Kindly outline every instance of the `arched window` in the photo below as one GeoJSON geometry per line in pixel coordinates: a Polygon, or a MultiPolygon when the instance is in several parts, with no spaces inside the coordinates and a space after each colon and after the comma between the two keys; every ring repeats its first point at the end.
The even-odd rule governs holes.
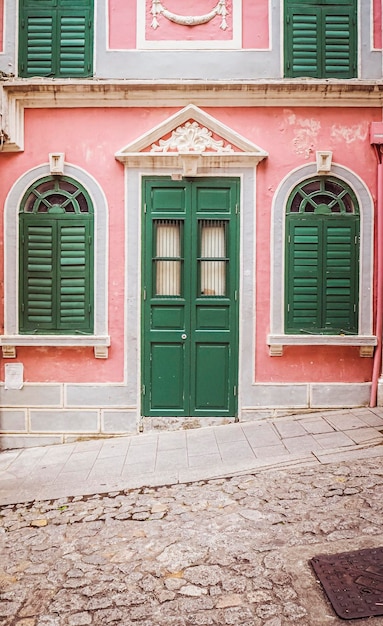
{"type": "Polygon", "coordinates": [[[358,334],[359,239],[360,220],[358,202],[352,189],[343,181],[334,177],[315,176],[304,181],[295,186],[288,199],[286,208],[285,273],[285,334],[334,334],[347,335],[358,334]]]}
{"type": "Polygon", "coordinates": [[[78,182],[71,178],[63,176],[47,176],[36,181],[25,193],[21,201],[19,212],[19,334],[92,334],[94,325],[93,318],[93,268],[94,262],[93,239],[94,217],[93,205],[85,188],[78,182]]]}

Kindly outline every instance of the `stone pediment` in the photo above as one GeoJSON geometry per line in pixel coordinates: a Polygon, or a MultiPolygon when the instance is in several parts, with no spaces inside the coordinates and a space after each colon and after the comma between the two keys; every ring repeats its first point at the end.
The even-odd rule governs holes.
{"type": "Polygon", "coordinates": [[[194,105],[190,104],[119,151],[115,155],[116,159],[131,167],[135,167],[149,164],[153,167],[161,168],[166,167],[181,169],[183,175],[195,175],[200,168],[209,167],[255,165],[267,156],[267,152],[235,131],[194,105]]]}

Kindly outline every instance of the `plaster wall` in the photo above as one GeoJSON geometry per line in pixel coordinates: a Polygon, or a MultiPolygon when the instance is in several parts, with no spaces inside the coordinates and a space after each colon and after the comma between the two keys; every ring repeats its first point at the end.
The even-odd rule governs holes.
{"type": "MultiPolygon", "coordinates": [[[[125,222],[140,213],[139,200],[132,203],[125,198],[123,166],[115,160],[114,154],[125,145],[174,113],[173,109],[147,109],[25,110],[25,151],[21,154],[2,155],[3,181],[0,191],[0,202],[3,206],[11,187],[25,172],[47,161],[49,152],[65,152],[65,161],[83,169],[98,182],[106,197],[109,213],[109,266],[108,285],[109,307],[108,311],[111,346],[108,360],[95,360],[91,348],[40,348],[18,347],[17,356],[24,364],[26,382],[125,382],[124,358],[129,358],[129,345],[125,345],[124,309],[137,294],[132,292],[129,282],[125,285],[126,253],[133,242],[125,239],[125,222]],[[40,365],[36,369],[36,356],[40,365]]],[[[314,161],[316,150],[333,150],[333,161],[355,172],[375,195],[375,159],[368,137],[370,121],[380,119],[380,111],[359,109],[332,110],[316,108],[304,111],[297,109],[216,109],[207,112],[269,152],[269,157],[258,166],[255,215],[256,221],[256,242],[252,242],[255,252],[256,274],[254,334],[256,338],[254,357],[254,379],[260,382],[315,381],[364,382],[371,378],[371,359],[360,359],[357,348],[293,346],[286,349],[282,358],[269,357],[266,338],[270,328],[270,250],[271,210],[274,193],[281,180],[294,169],[314,161]]]]}
{"type": "MultiPolygon", "coordinates": [[[[283,0],[228,0],[228,6],[238,7],[239,17],[236,39],[231,38],[230,12],[228,18],[229,27],[227,36],[217,25],[218,16],[209,24],[192,28],[176,25],[162,24],[154,33],[147,18],[140,13],[141,0],[95,0],[94,78],[179,80],[183,79],[222,80],[278,79],[283,77],[283,0]],[[148,33],[147,42],[156,44],[155,49],[145,48],[139,36],[140,32],[148,33]],[[180,34],[180,29],[189,28],[187,35],[180,34]],[[218,45],[220,49],[207,49],[218,45]],[[193,49],[187,48],[194,41],[193,49]]],[[[381,0],[358,0],[359,37],[359,78],[368,79],[380,78],[382,74],[381,41],[381,0]]],[[[0,71],[8,75],[17,75],[18,53],[18,3],[13,0],[1,0],[0,5],[0,14],[4,19],[3,42],[0,46],[0,71]]],[[[150,9],[149,0],[146,1],[146,17],[150,9]]],[[[173,0],[169,0],[170,6],[179,5],[173,0]]],[[[196,6],[191,15],[198,13],[196,6]]],[[[209,0],[210,4],[215,5],[214,0],[209,0]]],[[[193,7],[194,2],[187,0],[193,7]]]]}
{"type": "MultiPolygon", "coordinates": [[[[12,189],[21,182],[27,173],[47,162],[49,152],[64,152],[66,163],[91,177],[104,193],[109,213],[107,278],[109,333],[111,340],[108,359],[95,359],[91,348],[18,347],[16,361],[24,364],[24,384],[21,390],[6,390],[0,382],[0,430],[3,446],[12,447],[67,441],[77,437],[134,432],[140,427],[156,427],[155,420],[140,421],[140,355],[140,175],[151,173],[123,167],[114,157],[115,153],[165,120],[179,109],[149,108],[25,109],[25,149],[22,153],[2,155],[2,185],[0,189],[0,206],[4,206],[12,189]]],[[[288,346],[281,357],[270,357],[267,342],[271,318],[270,252],[273,201],[278,185],[294,170],[315,163],[315,150],[332,150],[334,163],[355,173],[376,199],[376,160],[369,142],[369,124],[382,118],[379,109],[276,108],[213,108],[205,111],[270,154],[253,170],[249,168],[236,172],[218,168],[201,173],[207,176],[240,175],[243,203],[241,219],[240,368],[240,418],[245,419],[316,407],[355,406],[368,403],[373,359],[360,357],[358,347],[322,346],[288,346]]],[[[0,284],[4,284],[3,249],[0,253],[0,284]]],[[[0,243],[7,236],[1,222],[0,243]]],[[[3,382],[5,361],[1,365],[0,378],[3,382]]],[[[177,420],[170,420],[169,427],[177,427],[177,420]]]]}

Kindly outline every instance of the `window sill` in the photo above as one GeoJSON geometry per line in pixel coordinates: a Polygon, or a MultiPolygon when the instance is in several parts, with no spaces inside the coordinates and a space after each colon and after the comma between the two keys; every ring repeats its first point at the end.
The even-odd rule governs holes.
{"type": "Polygon", "coordinates": [[[2,350],[3,358],[16,358],[16,346],[31,347],[94,347],[94,358],[108,358],[108,348],[111,342],[109,336],[89,335],[2,335],[0,338],[0,343],[2,350]]]}
{"type": "Polygon", "coordinates": [[[282,356],[284,346],[299,346],[303,345],[308,346],[355,346],[360,348],[360,357],[373,357],[374,348],[377,344],[377,337],[373,335],[305,335],[307,334],[291,335],[282,334],[280,335],[268,335],[267,342],[269,346],[269,350],[270,356],[282,356]]]}

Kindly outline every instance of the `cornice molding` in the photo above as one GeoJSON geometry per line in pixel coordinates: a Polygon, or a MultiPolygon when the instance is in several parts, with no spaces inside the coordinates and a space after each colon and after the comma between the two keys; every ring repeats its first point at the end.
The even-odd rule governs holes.
{"type": "Polygon", "coordinates": [[[186,106],[191,102],[200,107],[333,107],[383,107],[383,80],[364,81],[356,79],[346,81],[310,79],[294,79],[227,82],[219,81],[176,81],[170,82],[160,81],[96,80],[72,80],[42,79],[11,79],[2,83],[3,129],[6,139],[2,147],[2,152],[11,152],[23,150],[24,140],[24,108],[73,108],[96,107],[179,107],[186,106]]]}

